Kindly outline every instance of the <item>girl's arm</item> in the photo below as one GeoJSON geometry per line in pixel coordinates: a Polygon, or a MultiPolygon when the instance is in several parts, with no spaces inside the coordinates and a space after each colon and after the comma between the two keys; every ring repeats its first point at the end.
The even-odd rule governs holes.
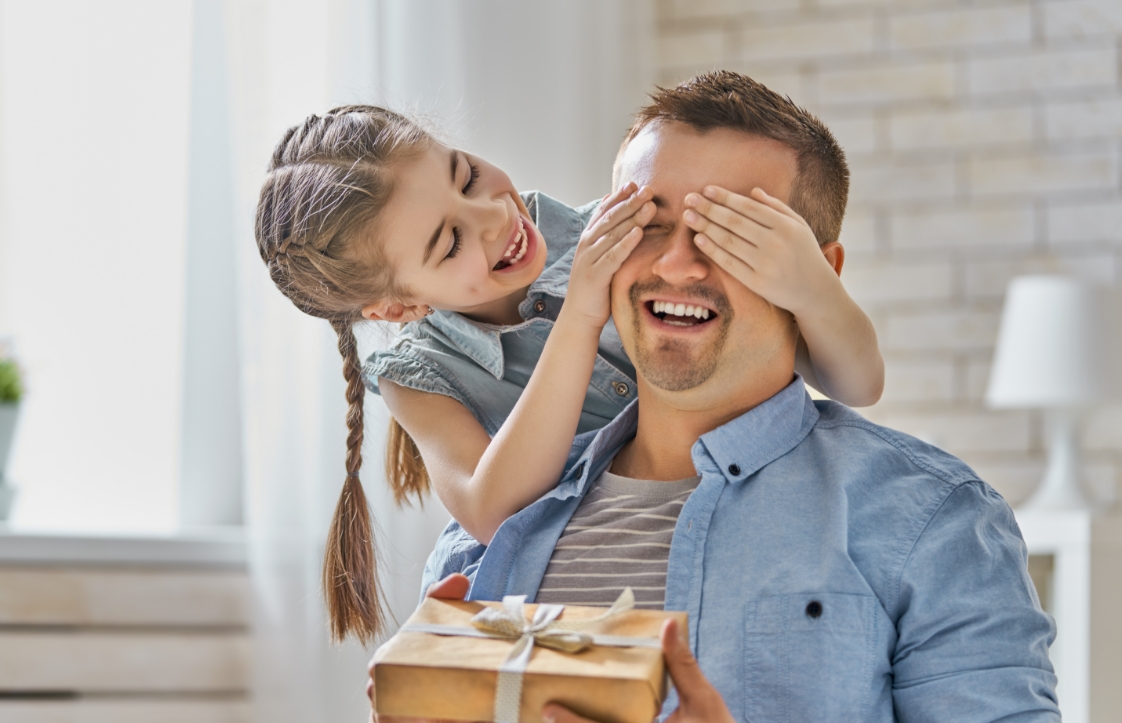
{"type": "Polygon", "coordinates": [[[409,390],[389,383],[382,391],[390,410],[417,443],[439,498],[468,533],[486,545],[504,520],[551,489],[559,480],[574,438],[596,358],[600,334],[610,315],[609,287],[612,276],[642,238],[642,229],[655,214],[649,191],[629,184],[605,201],[578,242],[565,301],[525,390],[492,441],[487,439],[483,429],[464,406],[446,397],[409,390]]]}
{"type": "Polygon", "coordinates": [[[879,400],[884,384],[884,366],[872,323],[844,289],[839,277],[844,261],[844,250],[836,241],[820,246],[806,221],[778,199],[756,187],[748,198],[711,185],[701,193],[686,196],[685,222],[697,232],[694,242],[721,267],[769,302],[794,314],[801,334],[796,366],[807,382],[830,397],[851,406],[869,406],[879,400]]]}

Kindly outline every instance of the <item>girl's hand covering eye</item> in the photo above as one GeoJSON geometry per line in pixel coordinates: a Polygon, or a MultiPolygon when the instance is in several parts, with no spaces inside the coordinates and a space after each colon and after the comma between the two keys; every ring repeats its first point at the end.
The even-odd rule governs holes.
{"type": "Polygon", "coordinates": [[[603,328],[610,315],[609,289],[612,277],[642,239],[644,226],[654,217],[656,209],[651,199],[652,194],[649,188],[638,189],[634,183],[628,183],[606,198],[600,205],[582,234],[575,253],[564,307],[570,313],[598,328],[603,328]]]}
{"type": "Polygon", "coordinates": [[[702,194],[690,193],[685,198],[686,210],[683,217],[686,224],[696,232],[695,243],[711,259],[746,286],[772,304],[798,315],[808,309],[819,308],[839,290],[841,284],[837,274],[825,258],[812,230],[804,219],[780,200],[756,187],[747,198],[719,187],[708,186],[702,194]]]}

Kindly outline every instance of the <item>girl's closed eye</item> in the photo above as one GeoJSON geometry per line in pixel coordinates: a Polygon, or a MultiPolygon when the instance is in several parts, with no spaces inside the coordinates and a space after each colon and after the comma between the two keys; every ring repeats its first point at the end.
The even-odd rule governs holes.
{"type": "Polygon", "coordinates": [[[444,258],[445,260],[453,258],[457,255],[462,245],[461,238],[461,233],[458,227],[453,227],[452,231],[453,235],[453,244],[444,258]]]}
{"type": "MultiPolygon", "coordinates": [[[[474,187],[480,175],[479,165],[468,162],[469,172],[468,180],[461,190],[465,195],[474,187]]],[[[448,252],[444,258],[447,259],[455,258],[462,246],[462,236],[460,230],[454,226],[452,231],[453,235],[453,243],[448,252]]]]}
{"type": "Polygon", "coordinates": [[[469,177],[467,182],[461,191],[466,195],[474,186],[480,175],[479,166],[473,163],[469,163],[469,177]]]}

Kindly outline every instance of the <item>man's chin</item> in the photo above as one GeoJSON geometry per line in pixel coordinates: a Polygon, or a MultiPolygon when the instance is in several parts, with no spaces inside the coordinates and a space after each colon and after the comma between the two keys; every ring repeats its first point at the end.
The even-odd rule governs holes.
{"type": "Polygon", "coordinates": [[[693,389],[700,386],[710,379],[716,370],[719,360],[719,355],[715,353],[701,353],[678,342],[664,342],[657,348],[652,350],[641,348],[637,350],[635,363],[637,370],[649,384],[666,391],[679,392],[693,389]]]}

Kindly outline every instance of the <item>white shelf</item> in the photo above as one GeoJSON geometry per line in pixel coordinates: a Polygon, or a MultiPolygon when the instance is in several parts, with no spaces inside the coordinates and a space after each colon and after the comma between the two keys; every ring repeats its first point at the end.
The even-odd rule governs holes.
{"type": "Polygon", "coordinates": [[[1116,720],[1122,696],[1116,681],[1122,669],[1122,628],[1116,616],[1117,593],[1120,586],[1119,562],[1122,557],[1122,517],[1097,515],[1089,511],[1016,511],[1016,516],[1030,555],[1052,555],[1053,563],[1050,606],[1057,625],[1057,638],[1049,654],[1058,678],[1057,694],[1065,723],[1095,723],[1116,720]]]}
{"type": "Polygon", "coordinates": [[[246,563],[246,546],[242,528],[216,528],[165,535],[139,535],[83,533],[77,534],[13,531],[0,524],[0,564],[68,564],[243,568],[246,563]]]}

